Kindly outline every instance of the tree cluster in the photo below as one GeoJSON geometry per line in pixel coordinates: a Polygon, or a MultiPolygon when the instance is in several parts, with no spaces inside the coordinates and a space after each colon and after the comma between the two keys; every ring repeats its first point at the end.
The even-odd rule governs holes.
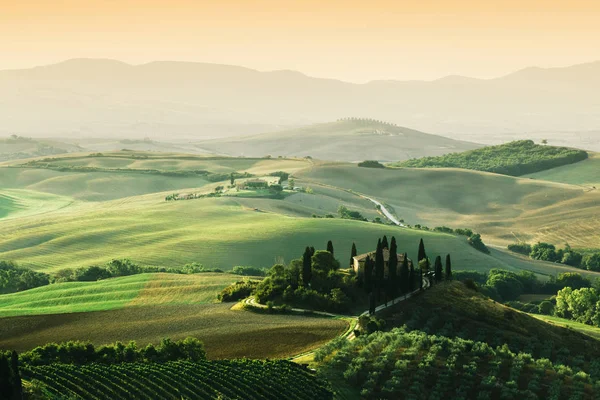
{"type": "Polygon", "coordinates": [[[19,362],[17,353],[13,351],[12,352],[6,351],[0,351],[0,399],[13,400],[23,400],[23,391],[22,382],[19,369],[19,362]]]}
{"type": "Polygon", "coordinates": [[[496,146],[490,146],[479,149],[436,157],[426,157],[418,159],[414,159],[394,164],[393,166],[425,168],[459,168],[490,172],[513,176],[520,176],[582,161],[588,158],[587,152],[570,148],[538,145],[530,140],[522,140],[496,146]]]}
{"type": "Polygon", "coordinates": [[[270,302],[281,303],[298,307],[318,310],[338,312],[346,312],[358,298],[359,292],[356,288],[356,278],[339,271],[340,263],[334,256],[333,244],[330,240],[327,244],[327,250],[317,250],[313,247],[306,247],[301,259],[292,260],[288,265],[278,264],[274,265],[268,272],[266,278],[258,284],[253,294],[259,303],[266,304],[270,302]]]}
{"type": "Polygon", "coordinates": [[[96,347],[89,342],[71,341],[64,343],[49,343],[20,354],[19,358],[22,363],[30,365],[47,365],[55,363],[69,364],[104,363],[108,364],[128,362],[162,362],[182,360],[194,361],[205,360],[206,356],[203,342],[193,337],[188,337],[177,342],[165,337],[157,346],[150,344],[140,349],[134,340],[126,344],[117,341],[113,344],[96,347]]]}
{"type": "Polygon", "coordinates": [[[592,287],[592,282],[578,273],[569,272],[560,274],[545,281],[540,281],[534,273],[527,271],[521,271],[517,273],[511,271],[499,269],[493,269],[486,273],[474,271],[458,271],[454,272],[454,279],[465,282],[469,281],[474,283],[479,291],[491,298],[500,302],[507,302],[516,300],[523,294],[546,294],[553,295],[563,288],[568,287],[577,289],[581,288],[592,287]]]}
{"type": "Polygon", "coordinates": [[[565,245],[564,249],[557,249],[555,245],[549,243],[539,242],[533,245],[522,242],[508,245],[508,249],[517,253],[527,255],[533,259],[551,262],[560,263],[582,269],[593,271],[600,271],[600,252],[589,252],[585,253],[579,252],[571,248],[569,244],[565,245]]]}

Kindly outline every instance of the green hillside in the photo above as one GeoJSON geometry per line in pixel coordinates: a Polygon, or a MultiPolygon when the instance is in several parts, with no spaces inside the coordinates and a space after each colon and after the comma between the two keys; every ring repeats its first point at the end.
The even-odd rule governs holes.
{"type": "Polygon", "coordinates": [[[24,190],[0,189],[0,219],[5,218],[15,218],[54,211],[71,205],[74,201],[71,197],[59,196],[46,193],[24,190]]]}
{"type": "Polygon", "coordinates": [[[566,242],[575,247],[594,248],[598,246],[600,236],[597,227],[600,222],[600,192],[577,186],[457,169],[374,169],[345,165],[324,165],[301,171],[296,174],[299,184],[315,187],[319,185],[341,188],[370,196],[390,205],[398,216],[411,225],[418,224],[430,226],[468,227],[482,234],[485,242],[505,246],[518,240],[531,242],[546,241],[561,246],[566,242]]]}
{"type": "Polygon", "coordinates": [[[347,161],[352,162],[373,159],[387,161],[445,154],[451,152],[459,152],[480,147],[480,145],[429,134],[387,123],[368,119],[345,119],[334,122],[307,126],[295,129],[250,136],[219,139],[200,142],[196,146],[207,151],[235,156],[258,157],[266,155],[279,156],[310,156],[317,159],[347,161]]]}
{"type": "Polygon", "coordinates": [[[428,157],[400,162],[391,165],[395,167],[428,168],[461,168],[514,176],[520,176],[579,162],[588,158],[588,154],[584,151],[563,147],[558,147],[542,145],[536,145],[532,140],[522,140],[496,146],[491,146],[462,153],[448,154],[436,157],[428,157]]]}
{"type": "Polygon", "coordinates": [[[570,184],[584,185],[588,186],[595,185],[596,187],[600,186],[600,153],[592,153],[588,159],[574,164],[558,167],[532,174],[526,175],[525,177],[536,179],[551,181],[570,184]]]}
{"type": "Polygon", "coordinates": [[[51,213],[1,222],[0,259],[16,261],[19,265],[46,271],[55,271],[62,268],[102,264],[113,259],[128,258],[140,264],[166,266],[182,266],[193,261],[212,268],[229,269],[236,265],[249,265],[267,267],[282,259],[286,261],[299,257],[307,244],[323,249],[328,240],[332,240],[341,259],[349,258],[351,245],[354,241],[360,251],[372,250],[378,237],[386,234],[397,238],[401,249],[416,257],[419,239],[424,238],[430,255],[452,253],[454,262],[462,269],[516,268],[477,251],[466,243],[466,238],[439,233],[427,232],[365,222],[337,219],[321,219],[293,217],[262,211],[262,206],[286,204],[280,200],[261,199],[260,209],[244,207],[244,198],[240,201],[230,198],[201,199],[166,203],[163,195],[148,195],[140,197],[104,203],[91,203],[56,215],[51,213]]]}
{"type": "Polygon", "coordinates": [[[1,296],[0,317],[24,315],[51,314],[108,310],[132,306],[167,304],[191,304],[214,303],[217,294],[225,287],[234,282],[239,278],[228,274],[222,274],[204,273],[196,275],[184,275],[155,273],[153,274],[142,274],[99,281],[89,282],[70,282],[53,284],[16,293],[1,296]]]}

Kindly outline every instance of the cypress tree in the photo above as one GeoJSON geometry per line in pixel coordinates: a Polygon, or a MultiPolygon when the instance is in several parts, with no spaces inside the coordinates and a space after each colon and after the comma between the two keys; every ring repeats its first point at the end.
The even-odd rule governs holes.
{"type": "Polygon", "coordinates": [[[408,282],[409,280],[409,292],[411,292],[415,290],[415,274],[414,265],[412,262],[410,265],[409,277],[408,282]]]}
{"type": "Polygon", "coordinates": [[[419,262],[427,257],[423,240],[421,238],[419,246],[417,263],[419,263],[419,262]]]}
{"type": "Polygon", "coordinates": [[[19,369],[18,360],[18,355],[16,351],[11,352],[11,362],[13,394],[13,399],[22,399],[23,395],[22,382],[19,369]]]}
{"type": "Polygon", "coordinates": [[[393,300],[397,293],[397,270],[398,262],[397,249],[397,245],[395,237],[392,237],[391,241],[390,250],[390,254],[388,266],[388,274],[387,287],[386,294],[388,291],[393,300]]]}
{"type": "Polygon", "coordinates": [[[403,258],[403,260],[400,271],[400,286],[402,294],[406,294],[408,292],[409,288],[409,269],[408,258],[407,253],[404,253],[403,258]]]}
{"type": "Polygon", "coordinates": [[[303,266],[302,275],[303,283],[305,287],[309,287],[311,282],[312,274],[312,256],[313,254],[311,248],[306,247],[305,251],[303,255],[303,266]]]}
{"type": "Polygon", "coordinates": [[[377,295],[377,301],[381,301],[381,293],[382,287],[384,283],[384,268],[385,270],[384,260],[383,249],[381,240],[379,240],[377,246],[375,258],[375,284],[377,295]]]}
{"type": "Polygon", "coordinates": [[[308,249],[310,249],[310,257],[314,256],[316,252],[315,248],[312,246],[308,249]]]}
{"type": "Polygon", "coordinates": [[[8,353],[0,352],[0,399],[13,399],[14,389],[12,375],[11,366],[8,357],[8,353]]]}
{"type": "Polygon", "coordinates": [[[370,294],[369,292],[369,314],[371,315],[375,314],[376,305],[375,298],[375,297],[372,291],[370,294]]]}
{"type": "Polygon", "coordinates": [[[388,240],[386,235],[385,234],[382,240],[382,248],[385,249],[389,249],[389,247],[388,240]]]}
{"type": "Polygon", "coordinates": [[[364,264],[364,287],[367,294],[371,293],[373,289],[373,263],[369,255],[367,257],[364,264]]]}
{"type": "Polygon", "coordinates": [[[354,262],[353,258],[357,256],[357,249],[355,244],[353,241],[351,252],[350,261],[350,265],[352,266],[354,262]]]}
{"type": "Polygon", "coordinates": [[[441,256],[437,256],[435,260],[434,266],[435,276],[435,282],[439,282],[443,280],[443,268],[441,256]]]}
{"type": "Polygon", "coordinates": [[[452,276],[451,257],[449,253],[446,257],[445,275],[445,279],[448,280],[452,280],[452,276]]]}
{"type": "Polygon", "coordinates": [[[333,257],[334,253],[334,250],[332,241],[330,241],[332,240],[328,241],[327,246],[327,251],[331,253],[333,257]]]}
{"type": "Polygon", "coordinates": [[[422,292],[423,290],[423,273],[421,268],[419,268],[419,287],[422,292]]]}

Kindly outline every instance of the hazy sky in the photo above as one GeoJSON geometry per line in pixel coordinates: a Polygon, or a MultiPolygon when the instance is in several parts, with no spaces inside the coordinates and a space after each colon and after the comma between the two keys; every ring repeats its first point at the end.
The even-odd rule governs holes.
{"type": "Polygon", "coordinates": [[[0,0],[0,69],[28,67],[81,57],[110,58],[136,63],[158,60],[176,60],[210,62],[241,65],[262,70],[293,69],[311,75],[360,82],[376,79],[433,79],[453,73],[476,77],[496,77],[527,66],[564,66],[600,59],[600,2],[596,0],[389,0],[169,0],[0,0]]]}

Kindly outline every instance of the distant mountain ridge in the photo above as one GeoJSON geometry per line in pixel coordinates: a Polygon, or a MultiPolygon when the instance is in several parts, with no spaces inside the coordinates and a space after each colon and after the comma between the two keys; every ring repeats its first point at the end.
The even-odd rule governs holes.
{"type": "Polygon", "coordinates": [[[489,142],[505,141],[504,137],[511,134],[544,135],[560,141],[571,141],[572,137],[557,132],[582,132],[581,142],[593,142],[593,135],[600,123],[600,61],[563,68],[527,68],[496,79],[480,79],[452,76],[432,81],[373,81],[362,85],[336,80],[310,77],[295,71],[261,72],[244,67],[188,62],[155,62],[135,66],[112,60],[76,59],[57,64],[29,69],[0,71],[0,137],[12,133],[35,136],[63,135],[161,138],[165,136],[184,138],[219,137],[258,133],[334,120],[350,115],[362,115],[460,139],[480,139],[489,142]]]}

